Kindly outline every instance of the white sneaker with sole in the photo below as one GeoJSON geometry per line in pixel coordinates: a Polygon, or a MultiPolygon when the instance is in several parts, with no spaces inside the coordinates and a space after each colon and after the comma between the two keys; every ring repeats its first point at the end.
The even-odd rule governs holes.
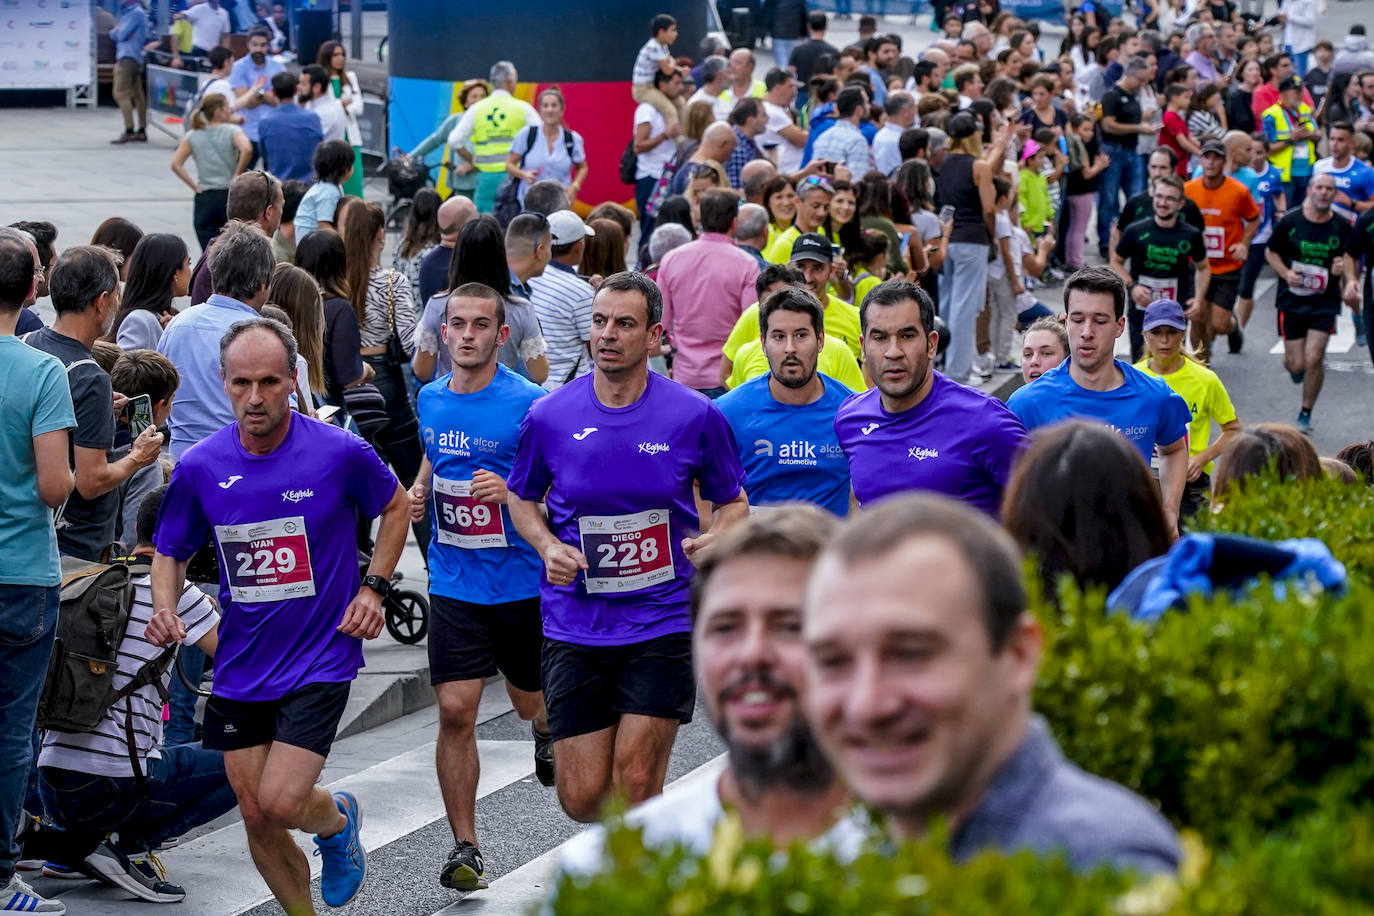
{"type": "Polygon", "coordinates": [[[51,900],[40,896],[16,874],[0,892],[0,912],[16,912],[50,914],[50,916],[59,916],[67,911],[65,904],[57,900],[51,900]]]}

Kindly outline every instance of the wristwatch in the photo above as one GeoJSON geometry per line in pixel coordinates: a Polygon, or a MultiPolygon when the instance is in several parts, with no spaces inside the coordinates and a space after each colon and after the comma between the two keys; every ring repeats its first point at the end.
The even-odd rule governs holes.
{"type": "Polygon", "coordinates": [[[362,580],[362,585],[372,590],[382,598],[386,597],[391,589],[391,583],[389,579],[375,575],[367,575],[362,580]]]}

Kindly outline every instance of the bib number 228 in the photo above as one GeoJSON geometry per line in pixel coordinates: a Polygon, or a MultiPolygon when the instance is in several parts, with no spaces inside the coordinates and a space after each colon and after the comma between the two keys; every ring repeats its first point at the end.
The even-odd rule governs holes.
{"type": "Polygon", "coordinates": [[[583,552],[588,564],[585,580],[588,593],[621,593],[635,591],[672,579],[675,575],[667,510],[649,510],[644,512],[622,516],[584,516],[579,521],[583,552]]]}

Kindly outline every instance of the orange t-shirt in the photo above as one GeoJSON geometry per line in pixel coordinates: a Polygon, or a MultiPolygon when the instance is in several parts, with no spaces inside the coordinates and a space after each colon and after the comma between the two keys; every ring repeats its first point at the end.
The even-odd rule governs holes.
{"type": "Polygon", "coordinates": [[[1185,193],[1200,209],[1205,222],[1204,240],[1212,274],[1229,274],[1243,267],[1243,260],[1232,260],[1228,251],[1242,239],[1245,221],[1257,218],[1260,210],[1250,192],[1242,182],[1230,176],[1225,176],[1222,184],[1216,190],[1210,190],[1203,185],[1203,177],[1198,177],[1186,183],[1185,193]]]}

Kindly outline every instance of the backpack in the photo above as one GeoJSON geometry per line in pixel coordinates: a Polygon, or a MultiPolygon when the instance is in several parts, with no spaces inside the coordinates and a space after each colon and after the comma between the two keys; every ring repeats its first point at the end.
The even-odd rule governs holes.
{"type": "MultiPolygon", "coordinates": [[[[493,207],[493,214],[504,229],[513,218],[521,213],[521,208],[518,193],[519,181],[511,176],[499,189],[493,207]]],[[[525,151],[521,156],[520,167],[523,168],[527,157],[534,144],[540,130],[539,125],[527,128],[525,151]]],[[[564,146],[570,163],[573,163],[574,145],[572,131],[564,127],[563,132],[564,146]]]]}
{"type": "Polygon", "coordinates": [[[632,185],[636,184],[637,154],[634,148],[634,139],[632,138],[627,145],[621,156],[619,164],[619,177],[622,183],[632,185]]]}
{"type": "Polygon", "coordinates": [[[144,663],[126,686],[116,690],[113,685],[119,658],[118,650],[127,630],[134,590],[130,565],[120,561],[104,564],[65,557],[61,559],[62,582],[57,632],[37,711],[36,727],[71,733],[87,733],[95,730],[115,703],[125,701],[125,744],[136,779],[142,784],[144,780],[133,729],[130,696],[144,686],[155,685],[164,703],[169,695],[161,678],[169,670],[177,649],[175,642],[154,659],[144,663]]]}

